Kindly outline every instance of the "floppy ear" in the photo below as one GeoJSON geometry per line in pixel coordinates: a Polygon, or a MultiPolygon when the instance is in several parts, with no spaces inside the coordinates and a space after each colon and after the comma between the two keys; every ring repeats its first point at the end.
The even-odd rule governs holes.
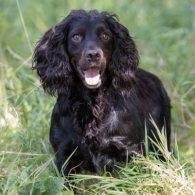
{"type": "Polygon", "coordinates": [[[67,18],[60,23],[50,29],[46,32],[38,43],[35,49],[34,54],[33,63],[32,67],[36,70],[41,80],[42,85],[45,91],[52,95],[64,93],[67,94],[69,93],[69,89],[73,81],[72,74],[72,70],[70,65],[68,56],[66,50],[66,43],[65,45],[68,26],[69,22],[67,18]]]}
{"type": "Polygon", "coordinates": [[[111,63],[109,65],[109,71],[112,77],[112,83],[113,87],[117,90],[123,95],[130,95],[131,91],[130,89],[131,89],[135,82],[134,73],[136,71],[139,61],[138,52],[136,48],[136,46],[127,29],[116,20],[116,16],[110,15],[108,16],[107,17],[107,21],[110,28],[112,32],[114,40],[112,59],[111,63]]]}

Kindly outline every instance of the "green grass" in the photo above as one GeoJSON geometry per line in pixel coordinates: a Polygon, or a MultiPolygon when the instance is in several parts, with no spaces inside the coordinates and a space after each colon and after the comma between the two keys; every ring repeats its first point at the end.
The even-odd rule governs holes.
{"type": "MultiPolygon", "coordinates": [[[[195,194],[195,96],[195,0],[166,0],[162,1],[152,0],[128,0],[109,0],[105,1],[91,0],[57,0],[36,0],[32,1],[22,0],[0,0],[1,9],[0,16],[0,194],[6,195],[29,194],[60,194],[64,195],[73,194],[74,189],[81,194],[187,194],[195,194]],[[64,185],[64,180],[57,171],[53,160],[53,152],[48,140],[51,110],[56,98],[44,94],[37,76],[31,69],[32,50],[39,39],[47,29],[62,19],[70,10],[78,8],[106,10],[118,14],[121,22],[127,27],[134,38],[140,52],[140,66],[158,75],[162,80],[168,92],[172,102],[172,145],[177,154],[175,158],[169,158],[167,163],[162,163],[151,155],[146,158],[139,156],[135,157],[132,162],[116,166],[116,173],[112,175],[106,172],[103,176],[91,175],[78,175],[73,178],[74,183],[69,181],[64,185]]],[[[165,155],[167,155],[166,148],[161,147],[165,155]]]]}

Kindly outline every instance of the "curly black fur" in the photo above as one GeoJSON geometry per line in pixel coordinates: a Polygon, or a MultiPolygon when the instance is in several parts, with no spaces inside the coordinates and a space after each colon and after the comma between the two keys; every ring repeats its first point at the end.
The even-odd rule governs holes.
{"type": "MultiPolygon", "coordinates": [[[[70,13],[65,19],[58,24],[47,31],[37,45],[34,54],[33,67],[37,72],[41,80],[44,90],[50,94],[58,96],[57,101],[52,114],[50,134],[50,140],[56,154],[56,163],[60,171],[63,164],[75,149],[77,149],[63,170],[66,176],[71,172],[84,169],[100,173],[105,168],[112,170],[114,164],[125,160],[127,153],[130,158],[134,152],[144,154],[144,134],[146,125],[150,137],[156,136],[156,130],[149,120],[150,114],[160,130],[164,125],[166,129],[168,147],[170,150],[170,102],[165,90],[160,80],[152,74],[138,68],[139,61],[136,46],[127,29],[119,23],[116,16],[106,12],[75,10],[70,13]],[[93,74],[100,74],[100,80],[94,84],[85,79],[89,76],[93,77],[93,74]]],[[[150,142],[150,150],[155,149],[150,142]]]]}

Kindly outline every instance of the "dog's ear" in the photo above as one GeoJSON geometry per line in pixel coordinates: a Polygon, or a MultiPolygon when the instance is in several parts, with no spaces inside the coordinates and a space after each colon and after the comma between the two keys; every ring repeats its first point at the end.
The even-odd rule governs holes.
{"type": "Polygon", "coordinates": [[[34,52],[33,64],[32,66],[37,72],[41,80],[42,85],[45,91],[52,95],[59,94],[68,94],[73,81],[72,70],[69,62],[69,58],[66,49],[66,35],[68,30],[68,26],[70,22],[70,17],[67,17],[61,22],[47,31],[40,40],[37,45],[34,52]]]}
{"type": "Polygon", "coordinates": [[[112,59],[111,63],[109,65],[109,71],[113,79],[112,78],[112,83],[113,87],[117,90],[123,95],[129,95],[131,92],[130,88],[131,89],[135,82],[134,73],[137,68],[139,61],[138,52],[136,48],[136,46],[132,38],[129,34],[128,29],[122,25],[117,21],[116,16],[107,14],[109,15],[106,15],[106,20],[112,32],[114,40],[112,59]]]}

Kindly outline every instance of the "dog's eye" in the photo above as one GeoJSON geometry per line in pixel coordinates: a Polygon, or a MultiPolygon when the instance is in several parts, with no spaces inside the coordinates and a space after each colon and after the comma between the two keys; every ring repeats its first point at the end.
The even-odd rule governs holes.
{"type": "Polygon", "coordinates": [[[78,43],[82,40],[82,36],[78,34],[76,34],[72,36],[72,40],[73,42],[78,43]]]}
{"type": "Polygon", "coordinates": [[[102,33],[101,32],[100,37],[103,41],[107,41],[111,38],[110,37],[109,35],[105,33],[102,33]]]}

